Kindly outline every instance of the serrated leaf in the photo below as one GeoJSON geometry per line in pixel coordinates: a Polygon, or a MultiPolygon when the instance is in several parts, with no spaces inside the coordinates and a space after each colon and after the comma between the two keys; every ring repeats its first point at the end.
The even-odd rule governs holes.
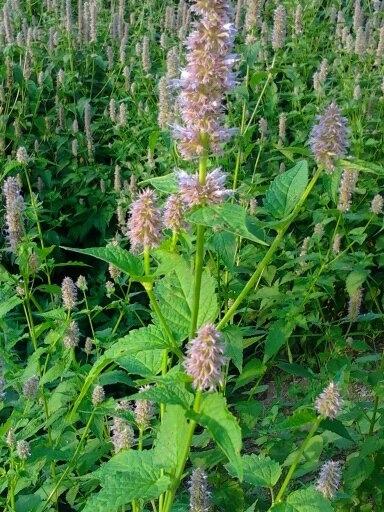
{"type": "Polygon", "coordinates": [[[294,492],[289,495],[286,501],[287,504],[292,507],[292,511],[297,512],[333,512],[333,508],[328,500],[325,498],[317,491],[313,488],[299,490],[294,492]]]}
{"type": "Polygon", "coordinates": [[[185,387],[185,385],[179,382],[171,382],[163,382],[149,388],[140,392],[130,396],[130,400],[135,400],[146,399],[158,403],[170,404],[175,405],[179,405],[186,409],[188,409],[193,400],[193,394],[188,391],[185,387]]]}
{"type": "MultiPolygon", "coordinates": [[[[244,475],[244,481],[255,486],[268,487],[274,487],[281,476],[282,470],[278,462],[274,461],[270,457],[262,455],[250,454],[252,455],[244,455],[242,459],[244,475]]],[[[229,464],[228,469],[229,473],[233,475],[233,469],[229,464]]]]}
{"type": "Polygon", "coordinates": [[[137,362],[141,361],[142,367],[140,370],[145,369],[145,360],[147,356],[152,353],[159,355],[168,345],[160,329],[156,326],[151,324],[145,327],[131,331],[128,335],[118,340],[96,361],[84,382],[83,386],[70,414],[70,418],[72,421],[78,408],[91,386],[96,380],[103,369],[113,362],[122,364],[132,362],[132,360],[123,359],[134,356],[137,357],[137,362]]]}
{"type": "Polygon", "coordinates": [[[122,507],[127,505],[135,499],[140,499],[145,502],[154,499],[167,490],[170,484],[170,478],[162,474],[162,469],[155,463],[153,450],[149,450],[142,452],[134,450],[126,450],[114,456],[111,460],[106,463],[94,474],[100,481],[102,489],[99,493],[88,499],[82,512],[105,512],[106,509],[110,512],[118,512],[122,507]]]}
{"type": "Polygon", "coordinates": [[[101,247],[82,249],[63,247],[64,249],[94,257],[108,263],[113,265],[123,272],[135,279],[140,279],[143,275],[143,267],[142,260],[121,247],[116,246],[109,246],[105,247],[101,247]]]}
{"type": "Polygon", "coordinates": [[[269,512],[333,512],[334,510],[329,501],[312,488],[296,491],[289,495],[285,503],[276,504],[269,509],[269,512]]]}
{"type": "MultiPolygon", "coordinates": [[[[193,300],[194,279],[192,270],[188,264],[180,257],[172,256],[173,270],[156,284],[155,291],[163,315],[175,336],[180,340],[185,339],[189,333],[191,322],[191,315],[193,300]]],[[[197,324],[198,327],[215,320],[218,310],[218,305],[215,291],[216,283],[214,279],[206,269],[202,277],[202,282],[200,296],[200,305],[197,324]]]]}
{"type": "Polygon", "coordinates": [[[207,428],[215,441],[227,457],[237,477],[242,481],[243,473],[243,466],[240,453],[242,444],[241,429],[235,417],[230,412],[227,407],[226,399],[221,395],[217,393],[213,393],[205,396],[199,414],[194,414],[193,416],[199,424],[207,428]]]}
{"type": "Polygon", "coordinates": [[[204,206],[192,212],[188,217],[192,223],[201,224],[215,229],[229,232],[265,246],[269,245],[260,237],[263,237],[263,232],[255,228],[252,222],[252,218],[248,216],[246,210],[242,206],[235,204],[228,203],[222,205],[204,206]]]}
{"type": "Polygon", "coordinates": [[[180,405],[168,405],[163,416],[161,424],[155,441],[154,460],[159,466],[164,468],[168,472],[173,473],[183,454],[187,448],[189,424],[186,417],[185,410],[180,405]]]}
{"type": "Polygon", "coordinates": [[[308,164],[306,160],[302,160],[296,164],[293,168],[276,177],[267,191],[264,202],[264,207],[269,214],[276,218],[281,219],[285,218],[290,214],[305,190],[308,182],[308,164]]]}

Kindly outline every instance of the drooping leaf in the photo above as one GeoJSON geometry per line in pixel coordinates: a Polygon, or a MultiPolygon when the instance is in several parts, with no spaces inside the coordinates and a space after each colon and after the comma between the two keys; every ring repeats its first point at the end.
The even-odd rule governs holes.
{"type": "Polygon", "coordinates": [[[194,414],[193,416],[199,424],[207,428],[215,441],[227,457],[237,477],[242,481],[243,473],[243,466],[240,454],[242,443],[241,429],[235,417],[230,412],[227,407],[226,399],[221,395],[217,393],[213,393],[205,396],[199,414],[194,414]]]}
{"type": "Polygon", "coordinates": [[[308,164],[306,160],[301,160],[293,168],[276,177],[270,186],[266,194],[264,202],[264,207],[270,215],[278,219],[282,219],[286,217],[290,214],[305,190],[308,182],[308,164]]]}
{"type": "Polygon", "coordinates": [[[189,426],[184,408],[178,405],[167,405],[155,442],[154,459],[159,466],[165,468],[169,473],[173,473],[187,448],[189,426]]]}
{"type": "Polygon", "coordinates": [[[248,216],[245,208],[236,204],[228,203],[222,205],[204,206],[191,213],[188,217],[191,222],[211,227],[216,231],[220,230],[229,232],[241,237],[255,242],[265,246],[268,245],[263,239],[263,232],[254,227],[252,222],[252,218],[248,216]]]}
{"type": "Polygon", "coordinates": [[[123,248],[116,246],[109,246],[105,247],[101,247],[82,249],[77,249],[64,247],[64,249],[94,257],[103,261],[111,264],[134,279],[140,279],[143,275],[143,267],[142,260],[123,248]]]}

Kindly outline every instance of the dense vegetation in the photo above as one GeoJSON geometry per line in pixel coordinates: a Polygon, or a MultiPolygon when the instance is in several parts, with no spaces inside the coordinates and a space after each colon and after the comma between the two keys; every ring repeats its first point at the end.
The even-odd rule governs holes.
{"type": "Polygon", "coordinates": [[[0,19],[0,173],[1,188],[0,347],[0,509],[9,512],[154,512],[263,511],[280,512],[383,511],[384,501],[383,203],[384,165],[384,2],[380,0],[318,1],[237,0],[236,6],[224,0],[77,0],[3,0],[0,19]]]}

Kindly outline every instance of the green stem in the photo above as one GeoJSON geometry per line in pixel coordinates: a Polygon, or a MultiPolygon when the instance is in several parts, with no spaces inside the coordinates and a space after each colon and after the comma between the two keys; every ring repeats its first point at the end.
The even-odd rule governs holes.
{"type": "Polygon", "coordinates": [[[85,291],[83,291],[84,298],[85,304],[87,311],[87,316],[89,321],[90,327],[92,334],[93,339],[95,340],[95,333],[92,320],[91,315],[89,308],[88,302],[85,291]]]}
{"type": "Polygon", "coordinates": [[[178,355],[182,355],[179,349],[172,333],[167,323],[167,322],[162,313],[152,287],[152,283],[143,283],[145,289],[150,300],[151,307],[157,316],[162,327],[173,349],[178,355]]]}
{"type": "Polygon", "coordinates": [[[374,428],[376,423],[377,414],[379,402],[379,398],[378,395],[375,395],[374,406],[374,408],[371,421],[370,424],[369,432],[369,436],[372,436],[374,432],[374,428]]]}
{"type": "MultiPolygon", "coordinates": [[[[161,512],[170,512],[177,490],[181,482],[183,476],[186,463],[190,452],[190,448],[192,443],[193,435],[196,427],[196,423],[194,420],[190,420],[189,425],[187,436],[187,442],[185,446],[182,454],[179,460],[174,479],[173,487],[167,492],[163,509],[162,508],[161,512]]],[[[200,412],[202,397],[202,392],[198,390],[196,393],[194,402],[193,406],[193,410],[196,414],[200,412]]]]}
{"type": "MultiPolygon", "coordinates": [[[[205,238],[205,227],[202,225],[197,225],[196,244],[195,269],[194,267],[195,274],[192,309],[191,322],[190,337],[193,338],[195,334],[197,326],[199,309],[200,296],[202,275],[203,271],[204,246],[205,238]]],[[[207,154],[200,157],[199,166],[199,182],[202,186],[205,184],[207,171],[207,154]]]]}
{"type": "Polygon", "coordinates": [[[302,457],[310,441],[316,432],[323,418],[323,417],[319,416],[313,424],[306,438],[302,444],[295,457],[284,480],[276,497],[275,503],[281,502],[285,492],[302,457]]]}
{"type": "Polygon", "coordinates": [[[258,280],[271,260],[273,256],[279,247],[283,239],[286,232],[299,213],[308,196],[315,185],[322,171],[323,170],[319,167],[303,193],[290,216],[290,218],[277,232],[277,234],[264,257],[258,265],[255,271],[240,293],[237,298],[220,321],[217,327],[219,330],[223,329],[236,313],[240,305],[251,291],[252,291],[258,280]]]}
{"type": "Polygon", "coordinates": [[[262,90],[257,101],[253,111],[249,120],[245,128],[244,133],[245,134],[251,126],[263,96],[269,83],[269,82],[272,78],[273,77],[272,70],[274,66],[276,58],[276,54],[275,54],[272,61],[270,68],[271,70],[268,74],[267,79],[266,79],[262,90]]]}

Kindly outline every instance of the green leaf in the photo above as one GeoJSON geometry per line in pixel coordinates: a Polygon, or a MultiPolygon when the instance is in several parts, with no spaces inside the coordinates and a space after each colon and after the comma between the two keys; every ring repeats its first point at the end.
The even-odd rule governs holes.
{"type": "Polygon", "coordinates": [[[130,400],[134,400],[147,399],[157,403],[162,403],[166,404],[179,405],[186,409],[189,408],[193,400],[193,394],[188,391],[183,383],[172,381],[167,382],[162,382],[157,384],[132,396],[130,396],[130,400]]]}
{"type": "MultiPolygon", "coordinates": [[[[250,455],[245,455],[242,457],[244,476],[244,481],[255,486],[267,487],[267,488],[275,486],[281,476],[282,470],[279,464],[268,456],[252,454],[250,455]]],[[[233,475],[233,468],[228,464],[228,470],[231,475],[233,475]]]]}
{"type": "Polygon", "coordinates": [[[283,429],[290,428],[296,428],[306,424],[312,422],[316,419],[316,415],[312,409],[300,409],[295,411],[292,415],[279,424],[279,428],[283,429]]]}
{"type": "Polygon", "coordinates": [[[145,185],[149,184],[161,192],[168,194],[177,193],[178,189],[177,179],[175,173],[171,173],[166,175],[147,179],[140,182],[140,185],[145,185]]]}
{"type": "Polygon", "coordinates": [[[308,181],[308,164],[306,160],[302,160],[296,164],[293,168],[278,176],[274,180],[268,190],[264,202],[264,206],[268,213],[274,217],[280,219],[287,217],[292,211],[306,188],[308,181]]]}
{"type": "Polygon", "coordinates": [[[217,393],[205,395],[200,412],[201,413],[193,415],[197,422],[208,430],[217,444],[227,457],[237,477],[242,481],[243,473],[243,466],[240,454],[242,443],[241,429],[235,417],[229,412],[225,398],[221,395],[217,393]]]}
{"type": "Polygon", "coordinates": [[[101,247],[82,249],[78,249],[63,247],[64,249],[94,257],[103,261],[111,264],[134,279],[140,279],[143,275],[143,269],[142,260],[121,247],[115,246],[109,246],[105,247],[101,247]]]}
{"type": "Polygon", "coordinates": [[[312,488],[307,489],[299,490],[292,493],[288,496],[287,500],[287,504],[291,506],[294,512],[333,512],[333,508],[328,500],[323,497],[319,492],[312,488]]]}
{"type": "Polygon", "coordinates": [[[340,436],[351,441],[353,441],[353,439],[349,433],[346,427],[342,424],[340,420],[334,419],[332,420],[327,418],[322,421],[321,426],[324,430],[328,430],[339,435],[340,436]]]}
{"type": "Polygon", "coordinates": [[[125,450],[114,456],[97,471],[93,475],[99,479],[102,488],[100,492],[88,499],[82,512],[105,512],[106,509],[110,512],[116,512],[120,511],[122,507],[127,505],[135,499],[140,499],[146,502],[150,500],[155,499],[168,489],[170,484],[170,480],[168,476],[162,474],[162,469],[155,463],[155,455],[153,450],[149,450],[141,452],[134,450],[125,450]]]}
{"type": "Polygon", "coordinates": [[[243,360],[243,337],[240,328],[234,325],[230,325],[225,328],[222,332],[225,342],[226,348],[225,355],[231,359],[236,367],[240,373],[242,372],[243,360]]]}
{"type": "Polygon", "coordinates": [[[187,420],[185,410],[180,405],[168,405],[165,410],[155,443],[154,457],[154,461],[161,467],[172,473],[180,462],[187,448],[189,424],[187,420]]]}
{"type": "Polygon", "coordinates": [[[329,501],[325,498],[317,491],[311,487],[310,488],[299,490],[292,493],[288,496],[285,503],[275,505],[270,508],[270,512],[333,512],[334,510],[329,501]]]}
{"type": "Polygon", "coordinates": [[[22,303],[22,301],[19,297],[15,296],[13,296],[8,299],[1,302],[0,307],[0,319],[4,317],[9,312],[17,306],[22,303]]]}
{"type": "Polygon", "coordinates": [[[280,319],[271,325],[268,332],[265,344],[263,362],[266,363],[270,359],[274,357],[285,344],[291,334],[293,330],[293,326],[288,320],[284,319],[280,319]]]}
{"type": "Polygon", "coordinates": [[[248,216],[245,208],[239,205],[228,203],[227,204],[202,207],[192,212],[188,217],[192,223],[201,224],[212,228],[216,231],[220,230],[229,232],[265,246],[269,245],[262,239],[264,235],[262,231],[253,227],[252,218],[248,216]]]}
{"type": "MultiPolygon", "coordinates": [[[[155,291],[162,313],[175,336],[180,340],[185,339],[189,333],[191,322],[191,315],[193,300],[194,279],[191,267],[180,257],[168,255],[168,259],[172,258],[171,261],[173,270],[156,284],[155,291]]],[[[198,319],[198,327],[215,320],[218,310],[218,305],[215,291],[216,283],[214,279],[206,269],[202,277],[202,282],[200,296],[200,305],[198,319]]]]}
{"type": "MultiPolygon", "coordinates": [[[[164,348],[169,348],[167,343],[160,329],[152,324],[145,327],[131,331],[128,335],[118,340],[97,360],[86,378],[80,393],[76,401],[70,414],[70,420],[74,419],[76,411],[92,385],[96,380],[101,372],[112,362],[116,362],[122,366],[125,363],[132,363],[133,359],[126,359],[133,356],[146,368],[147,359],[155,356],[159,359],[164,348]]],[[[135,369],[140,371],[140,367],[135,369]]],[[[147,368],[148,372],[151,370],[147,368]]]]}

